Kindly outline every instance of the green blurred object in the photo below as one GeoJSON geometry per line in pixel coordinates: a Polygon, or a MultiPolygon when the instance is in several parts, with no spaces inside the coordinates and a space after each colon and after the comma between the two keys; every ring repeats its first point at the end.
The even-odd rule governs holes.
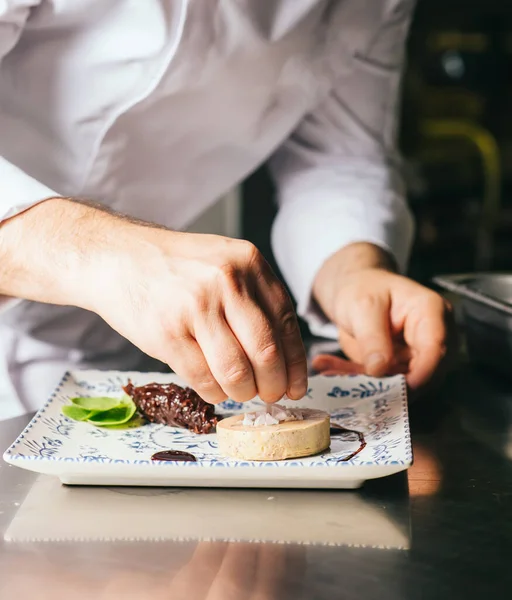
{"type": "Polygon", "coordinates": [[[131,421],[136,412],[136,407],[132,399],[125,394],[121,399],[108,397],[80,397],[71,399],[72,404],[63,406],[62,413],[69,418],[77,421],[86,422],[101,427],[110,427],[123,425],[131,421]]]}
{"type": "Polygon", "coordinates": [[[71,401],[76,406],[89,411],[98,411],[103,412],[114,408],[122,402],[119,399],[110,397],[78,397],[76,398],[72,398],[71,401]]]}

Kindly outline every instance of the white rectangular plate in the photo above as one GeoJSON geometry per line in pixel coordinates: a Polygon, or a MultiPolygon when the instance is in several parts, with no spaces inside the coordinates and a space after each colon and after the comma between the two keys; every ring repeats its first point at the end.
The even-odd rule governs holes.
{"type": "MultiPolygon", "coordinates": [[[[402,375],[379,380],[363,376],[311,377],[307,396],[297,404],[290,401],[284,403],[298,407],[316,408],[330,412],[332,422],[363,433],[367,446],[351,460],[345,460],[360,445],[354,434],[333,435],[330,449],[323,454],[301,459],[270,462],[250,462],[233,460],[219,455],[215,434],[198,435],[182,429],[153,424],[121,429],[106,429],[70,420],[61,413],[62,406],[75,396],[121,396],[123,386],[130,378],[136,386],[154,381],[184,383],[177,376],[170,374],[106,371],[91,371],[67,372],[53,395],[3,456],[7,462],[25,469],[58,476],[64,484],[101,485],[197,487],[334,488],[358,488],[366,480],[390,475],[408,468],[413,463],[408,418],[405,380],[402,375]],[[188,451],[196,456],[198,462],[152,462],[151,457],[155,452],[168,449],[188,451]]],[[[254,409],[262,403],[256,400],[243,405],[229,400],[215,409],[220,414],[229,415],[254,409]]]]}

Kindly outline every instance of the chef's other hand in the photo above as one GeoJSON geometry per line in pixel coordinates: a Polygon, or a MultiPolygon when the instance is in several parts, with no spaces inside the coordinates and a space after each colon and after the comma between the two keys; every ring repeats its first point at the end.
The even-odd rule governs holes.
{"type": "Polygon", "coordinates": [[[47,302],[76,305],[97,313],[116,330],[147,354],[166,363],[207,401],[217,404],[228,397],[245,402],[257,395],[267,402],[279,401],[285,393],[292,399],[300,399],[307,392],[307,364],[295,312],[286,291],[258,250],[248,242],[218,236],[176,232],[119,216],[89,205],[63,199],[50,199],[3,224],[1,229],[0,249],[8,262],[0,272],[0,293],[47,302]]]}
{"type": "MultiPolygon", "coordinates": [[[[433,375],[445,354],[447,331],[446,319],[451,310],[448,304],[441,296],[417,283],[394,272],[392,262],[385,252],[370,244],[360,243],[348,246],[327,260],[317,276],[314,287],[315,298],[325,313],[338,327],[340,345],[350,360],[360,365],[366,374],[376,376],[404,373],[410,388],[414,390],[427,383],[433,375]]],[[[324,371],[332,371],[334,366],[318,364],[314,367],[324,371]]]]}

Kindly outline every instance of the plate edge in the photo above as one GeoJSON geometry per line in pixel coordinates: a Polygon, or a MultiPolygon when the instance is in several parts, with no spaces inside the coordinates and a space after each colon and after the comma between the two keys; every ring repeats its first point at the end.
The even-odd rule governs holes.
{"type": "Polygon", "coordinates": [[[21,443],[21,441],[30,430],[40,419],[42,415],[53,401],[58,393],[71,375],[71,370],[66,370],[52,393],[43,405],[36,413],[30,421],[9,447],[3,452],[3,459],[8,463],[7,456],[14,460],[15,458],[12,454],[12,450],[21,443]]]}

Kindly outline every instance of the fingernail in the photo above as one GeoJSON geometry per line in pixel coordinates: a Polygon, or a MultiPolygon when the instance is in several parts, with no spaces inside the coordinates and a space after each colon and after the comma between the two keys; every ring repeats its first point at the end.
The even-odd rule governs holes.
{"type": "Polygon", "coordinates": [[[381,369],[386,366],[386,359],[382,354],[378,353],[373,353],[366,358],[365,365],[367,370],[377,370],[381,369]]]}

